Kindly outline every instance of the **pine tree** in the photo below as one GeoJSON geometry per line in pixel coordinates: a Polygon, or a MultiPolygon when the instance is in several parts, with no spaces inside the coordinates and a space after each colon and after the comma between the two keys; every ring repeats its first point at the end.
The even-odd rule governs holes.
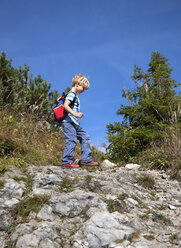
{"type": "Polygon", "coordinates": [[[17,71],[13,68],[11,63],[12,61],[11,59],[7,59],[6,57],[6,53],[4,52],[2,52],[2,54],[0,58],[0,101],[1,105],[4,104],[12,104],[14,95],[14,86],[16,79],[16,75],[17,71]]]}
{"type": "Polygon", "coordinates": [[[25,63],[24,68],[20,66],[18,70],[11,65],[12,60],[6,58],[6,53],[2,52],[0,59],[0,105],[3,106],[5,105],[11,107],[14,111],[23,112],[29,112],[33,113],[36,117],[40,118],[44,118],[51,121],[52,117],[51,111],[53,106],[56,102],[58,94],[57,90],[53,91],[50,91],[51,87],[51,83],[49,83],[45,80],[39,75],[33,78],[33,74],[28,75],[31,68],[25,63]]]}
{"type": "Polygon", "coordinates": [[[131,91],[123,90],[122,97],[127,98],[129,105],[127,106],[121,105],[116,114],[123,116],[123,121],[119,123],[110,124],[107,126],[108,140],[110,144],[108,148],[108,152],[111,158],[116,161],[118,159],[128,160],[130,157],[134,156],[148,147],[153,140],[160,140],[162,135],[162,131],[167,125],[171,125],[172,113],[177,110],[180,98],[176,94],[175,89],[178,85],[175,80],[171,78],[171,74],[172,70],[167,58],[163,57],[160,53],[154,52],[151,57],[151,61],[148,65],[148,70],[144,73],[140,67],[135,66],[134,73],[131,77],[137,87],[131,91]]]}

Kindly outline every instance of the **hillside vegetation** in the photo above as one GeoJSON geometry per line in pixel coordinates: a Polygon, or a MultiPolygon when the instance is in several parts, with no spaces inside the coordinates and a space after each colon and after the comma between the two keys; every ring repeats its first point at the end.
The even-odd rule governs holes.
{"type": "MultiPolygon", "coordinates": [[[[131,77],[136,87],[132,90],[123,89],[122,93],[122,97],[127,99],[128,105],[121,105],[116,114],[123,116],[122,122],[112,123],[107,126],[107,137],[109,145],[105,156],[94,147],[93,148],[93,156],[95,160],[100,161],[106,156],[110,160],[120,166],[126,163],[138,163],[147,168],[161,169],[167,171],[174,178],[181,181],[181,103],[180,94],[174,90],[180,85],[171,76],[172,70],[167,58],[157,52],[153,52],[146,72],[139,67],[135,65],[134,73],[131,77]]],[[[51,85],[39,75],[35,78],[30,72],[30,68],[26,64],[18,69],[12,66],[12,60],[6,58],[6,53],[2,52],[0,59],[0,171],[6,170],[5,165],[12,164],[22,168],[29,164],[43,165],[52,164],[60,164],[65,141],[60,128],[55,126],[52,116],[52,109],[59,94],[57,90],[51,91],[51,85]]],[[[77,146],[75,153],[75,158],[80,158],[81,154],[80,146],[77,146]]]]}
{"type": "MultiPolygon", "coordinates": [[[[51,110],[57,91],[50,93],[50,85],[39,76],[35,78],[27,75],[28,67],[16,69],[11,66],[11,61],[6,59],[4,52],[0,59],[0,217],[0,243],[2,248],[25,248],[29,247],[40,248],[54,247],[73,248],[81,247],[86,248],[124,247],[177,248],[181,247],[180,223],[181,211],[181,203],[180,182],[171,179],[169,173],[180,181],[181,156],[180,103],[180,98],[174,91],[176,84],[170,77],[168,66],[165,59],[159,54],[153,54],[155,69],[142,74],[140,69],[136,67],[134,79],[139,84],[134,92],[124,91],[123,96],[127,97],[130,106],[121,106],[117,113],[123,115],[123,122],[108,125],[108,139],[110,143],[106,155],[92,146],[93,159],[100,162],[99,166],[90,167],[84,166],[78,169],[66,169],[56,165],[60,165],[65,143],[61,128],[53,123],[51,110]],[[141,165],[125,164],[133,161],[141,165]],[[149,167],[162,170],[149,170],[149,167]],[[110,158],[113,162],[103,158],[110,158]],[[170,171],[167,174],[164,170],[170,171]]],[[[75,152],[75,158],[79,159],[81,155],[81,149],[78,143],[75,152]]]]}
{"type": "Polygon", "coordinates": [[[20,65],[18,69],[12,66],[12,60],[6,58],[6,53],[2,52],[0,59],[0,106],[11,109],[15,112],[22,113],[30,113],[34,115],[38,119],[45,119],[51,122],[52,120],[52,116],[51,112],[52,108],[56,102],[58,94],[58,90],[51,91],[51,83],[49,83],[39,75],[37,77],[33,77],[33,75],[30,71],[30,67],[25,63],[24,68],[20,65]]]}
{"type": "MultiPolygon", "coordinates": [[[[43,165],[52,164],[61,164],[62,155],[65,143],[61,128],[56,126],[56,124],[53,120],[52,113],[52,109],[56,102],[57,96],[59,95],[57,90],[51,91],[51,83],[49,83],[40,76],[34,77],[32,73],[30,73],[30,67],[25,64],[23,69],[20,65],[19,69],[12,67],[12,59],[7,59],[5,51],[1,53],[0,60],[0,171],[6,170],[4,166],[11,165],[15,165],[22,168],[29,164],[43,165]]],[[[93,147],[93,155],[96,160],[102,160],[103,154],[93,147]]],[[[81,150],[79,144],[75,151],[75,158],[81,158],[81,150]]]]}
{"type": "MultiPolygon", "coordinates": [[[[5,171],[8,167],[8,165],[14,165],[20,168],[26,168],[27,164],[46,165],[51,164],[60,165],[64,147],[65,143],[63,133],[59,127],[51,127],[45,120],[37,121],[33,115],[27,114],[21,115],[21,116],[11,112],[0,110],[0,172],[5,171]]],[[[104,155],[93,146],[93,157],[97,160],[102,161],[104,155]]],[[[75,152],[75,158],[81,158],[81,150],[80,145],[77,145],[75,152]]]]}
{"type": "Polygon", "coordinates": [[[131,78],[135,84],[135,88],[132,90],[123,89],[122,96],[127,99],[129,105],[121,105],[116,114],[123,116],[123,121],[107,125],[108,140],[110,144],[108,148],[108,155],[111,160],[118,163],[127,162],[133,162],[140,163],[146,167],[168,170],[170,170],[172,176],[180,180],[181,178],[181,106],[181,101],[180,94],[176,93],[175,88],[180,85],[171,77],[172,67],[171,69],[167,58],[157,52],[153,52],[146,73],[139,67],[135,65],[134,72],[131,78]]]}

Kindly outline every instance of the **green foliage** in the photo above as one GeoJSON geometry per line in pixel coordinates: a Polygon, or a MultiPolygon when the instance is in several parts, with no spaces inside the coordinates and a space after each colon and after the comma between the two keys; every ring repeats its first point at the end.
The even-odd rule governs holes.
{"type": "Polygon", "coordinates": [[[5,181],[0,180],[0,189],[2,189],[4,187],[5,181]]]}
{"type": "Polygon", "coordinates": [[[130,157],[134,156],[144,149],[148,147],[148,146],[154,138],[155,140],[159,140],[161,136],[161,133],[156,130],[152,130],[147,127],[141,126],[143,127],[134,128],[130,126],[128,127],[123,127],[121,123],[114,123],[116,124],[111,124],[107,126],[108,132],[108,138],[109,142],[111,142],[108,148],[108,154],[111,159],[115,162],[118,162],[122,160],[127,161],[129,161],[130,157]]]}
{"type": "Polygon", "coordinates": [[[149,189],[153,189],[155,186],[155,182],[153,178],[149,175],[143,175],[145,176],[141,176],[136,179],[135,183],[136,183],[144,187],[149,189]]]}
{"type": "Polygon", "coordinates": [[[33,74],[29,75],[30,67],[25,64],[23,69],[21,66],[17,69],[12,66],[12,60],[6,58],[6,53],[2,52],[0,59],[0,106],[7,106],[12,107],[14,111],[23,112],[33,113],[39,119],[43,117],[48,120],[52,120],[51,114],[51,110],[56,101],[58,94],[57,90],[53,91],[50,91],[51,85],[39,75],[33,78],[33,74]]]}
{"type": "Polygon", "coordinates": [[[169,240],[171,241],[169,242],[173,244],[177,243],[178,239],[179,241],[179,237],[178,234],[180,233],[175,233],[171,235],[170,234],[169,240]]]}
{"type": "Polygon", "coordinates": [[[108,211],[111,213],[116,211],[122,213],[127,212],[127,208],[126,203],[122,200],[118,200],[106,199],[105,201],[107,205],[108,211]]]}
{"type": "Polygon", "coordinates": [[[80,213],[81,218],[85,219],[83,220],[88,220],[89,219],[89,215],[88,217],[87,212],[90,208],[90,207],[88,204],[85,208],[84,207],[80,213]]]}
{"type": "Polygon", "coordinates": [[[160,222],[166,224],[166,225],[171,224],[172,224],[171,220],[163,215],[157,212],[153,211],[149,209],[149,210],[145,212],[146,213],[140,215],[139,217],[146,220],[149,219],[150,216],[152,219],[152,221],[156,222],[160,222]]]}
{"type": "Polygon", "coordinates": [[[149,148],[139,153],[134,157],[133,157],[131,162],[137,163],[142,165],[145,168],[158,169],[165,170],[165,171],[169,169],[169,173],[171,177],[172,178],[176,179],[181,182],[181,132],[181,128],[179,123],[176,123],[166,128],[162,133],[162,138],[160,142],[152,142],[149,148]]]}
{"type": "Polygon", "coordinates": [[[72,179],[70,179],[66,177],[64,178],[63,178],[61,183],[59,185],[59,192],[66,192],[66,193],[74,191],[73,185],[78,182],[78,178],[72,179]]]}
{"type": "MultiPolygon", "coordinates": [[[[180,122],[181,118],[181,112],[179,106],[180,97],[176,95],[175,89],[178,85],[175,80],[171,78],[171,74],[172,70],[167,58],[163,57],[159,52],[152,53],[150,64],[149,62],[147,72],[143,72],[141,68],[135,65],[134,73],[131,77],[137,87],[131,91],[124,89],[122,92],[122,97],[126,98],[128,102],[128,106],[121,105],[120,109],[118,109],[117,114],[123,116],[123,121],[107,125],[107,137],[109,144],[107,151],[108,158],[117,163],[121,161],[125,161],[127,162],[142,152],[150,148],[153,142],[158,145],[163,141],[163,133],[176,122],[180,122]]],[[[166,168],[168,164],[168,160],[161,161],[158,159],[159,167],[166,168]]]]}
{"type": "Polygon", "coordinates": [[[8,170],[4,165],[0,165],[0,176],[3,176],[4,175],[7,170],[8,172],[8,170]]]}
{"type": "Polygon", "coordinates": [[[164,210],[168,207],[166,206],[162,204],[162,206],[161,204],[158,208],[158,210],[164,210]]]}
{"type": "Polygon", "coordinates": [[[36,213],[38,213],[43,205],[49,200],[50,196],[45,195],[41,196],[35,196],[31,198],[27,198],[19,202],[14,209],[11,210],[12,215],[15,219],[19,216],[21,216],[24,222],[25,221],[26,221],[28,217],[28,216],[32,211],[36,213]]]}
{"type": "Polygon", "coordinates": [[[92,157],[95,159],[93,160],[99,162],[99,165],[105,158],[105,154],[97,149],[95,146],[90,147],[92,148],[92,157]]]}
{"type": "Polygon", "coordinates": [[[129,195],[125,193],[120,194],[122,195],[118,195],[118,199],[120,200],[124,200],[129,197],[129,195]]]}
{"type": "Polygon", "coordinates": [[[171,223],[170,219],[161,214],[154,211],[152,211],[152,219],[153,221],[162,222],[165,224],[171,224],[171,223]]]}
{"type": "MultiPolygon", "coordinates": [[[[68,87],[64,90],[65,93],[68,93],[71,89],[72,88],[68,87]]],[[[62,93],[63,96],[63,91],[62,93]]]]}
{"type": "Polygon", "coordinates": [[[19,167],[20,168],[25,168],[26,167],[26,163],[23,158],[17,157],[16,159],[15,157],[14,163],[15,161],[15,166],[19,167]]]}

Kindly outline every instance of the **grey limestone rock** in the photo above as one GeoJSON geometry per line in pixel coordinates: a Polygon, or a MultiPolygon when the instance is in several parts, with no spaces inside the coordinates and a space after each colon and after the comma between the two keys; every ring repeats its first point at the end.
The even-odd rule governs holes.
{"type": "Polygon", "coordinates": [[[6,198],[0,198],[0,208],[11,208],[15,206],[20,200],[16,199],[17,198],[10,198],[12,199],[6,198]]]}
{"type": "Polygon", "coordinates": [[[61,177],[55,174],[49,174],[41,173],[37,173],[37,174],[34,178],[33,190],[33,194],[37,195],[50,194],[52,193],[52,191],[57,189],[57,185],[62,182],[62,181],[61,177]]]}
{"type": "Polygon", "coordinates": [[[125,168],[129,170],[133,170],[138,169],[142,166],[141,165],[135,164],[126,164],[125,168]]]}
{"type": "Polygon", "coordinates": [[[166,171],[147,170],[147,174],[151,176],[154,180],[154,188],[145,188],[145,186],[135,182],[135,178],[144,177],[145,172],[137,169],[128,169],[124,167],[119,167],[108,161],[104,161],[102,165],[90,170],[86,168],[70,169],[63,169],[59,166],[48,165],[44,166],[29,165],[26,172],[21,171],[11,166],[11,171],[6,172],[2,179],[5,183],[0,190],[0,248],[7,248],[11,247],[18,248],[68,248],[72,247],[83,248],[181,248],[181,205],[180,182],[170,179],[166,171]],[[20,177],[29,177],[33,185],[25,183],[20,177]],[[22,218],[22,212],[27,211],[27,219],[22,218]],[[35,195],[40,197],[40,201],[33,202],[35,195]],[[30,205],[17,204],[23,200],[30,205]],[[18,210],[16,215],[11,211],[17,207],[18,210]],[[69,184],[64,186],[61,182],[66,182],[66,178],[69,184]],[[60,184],[63,189],[63,193],[60,193],[60,184]],[[68,189],[75,190],[70,193],[68,189]],[[20,179],[16,181],[15,176],[20,179]],[[43,196],[48,194],[48,198],[43,196]],[[28,219],[29,223],[25,223],[28,219]]]}
{"type": "Polygon", "coordinates": [[[14,234],[12,235],[11,240],[16,241],[16,247],[19,248],[25,248],[29,247],[42,248],[50,247],[51,248],[59,248],[61,243],[61,239],[57,234],[56,225],[53,224],[55,223],[47,222],[41,222],[39,223],[31,223],[20,225],[17,228],[14,234]]]}
{"type": "Polygon", "coordinates": [[[106,205],[95,193],[87,192],[86,192],[82,190],[76,190],[68,194],[64,193],[58,196],[52,196],[51,200],[50,198],[54,212],[59,214],[63,216],[67,216],[72,217],[79,215],[83,209],[84,210],[85,208],[94,207],[104,209],[106,209],[106,205]]]}
{"type": "Polygon", "coordinates": [[[91,248],[96,248],[105,247],[112,243],[112,244],[118,242],[119,239],[121,241],[120,242],[124,240],[128,240],[134,232],[138,231],[131,226],[131,222],[128,217],[117,212],[112,213],[112,214],[106,211],[103,212],[95,213],[74,236],[73,239],[74,247],[77,247],[77,243],[82,245],[82,247],[86,247],[87,242],[91,248]]]}
{"type": "Polygon", "coordinates": [[[53,210],[51,206],[46,205],[46,206],[43,207],[37,215],[37,218],[41,220],[49,221],[53,221],[59,219],[58,216],[56,216],[53,212],[53,210]]]}
{"type": "Polygon", "coordinates": [[[0,209],[0,231],[5,231],[9,229],[12,225],[13,223],[13,219],[8,211],[3,209],[0,209]]]}
{"type": "Polygon", "coordinates": [[[16,182],[16,181],[12,179],[7,179],[3,189],[0,192],[0,197],[3,197],[1,196],[8,198],[15,198],[20,199],[22,197],[25,187],[25,183],[23,182],[16,182]]]}
{"type": "Polygon", "coordinates": [[[117,165],[113,163],[106,159],[101,163],[101,167],[106,168],[112,168],[117,167],[117,165]]]}

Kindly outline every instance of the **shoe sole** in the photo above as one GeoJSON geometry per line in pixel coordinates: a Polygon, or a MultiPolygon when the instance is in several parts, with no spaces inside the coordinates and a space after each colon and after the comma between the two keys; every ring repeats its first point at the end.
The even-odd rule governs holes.
{"type": "Polygon", "coordinates": [[[90,167],[98,166],[98,164],[92,165],[94,164],[80,164],[80,166],[92,166],[90,167]]]}

